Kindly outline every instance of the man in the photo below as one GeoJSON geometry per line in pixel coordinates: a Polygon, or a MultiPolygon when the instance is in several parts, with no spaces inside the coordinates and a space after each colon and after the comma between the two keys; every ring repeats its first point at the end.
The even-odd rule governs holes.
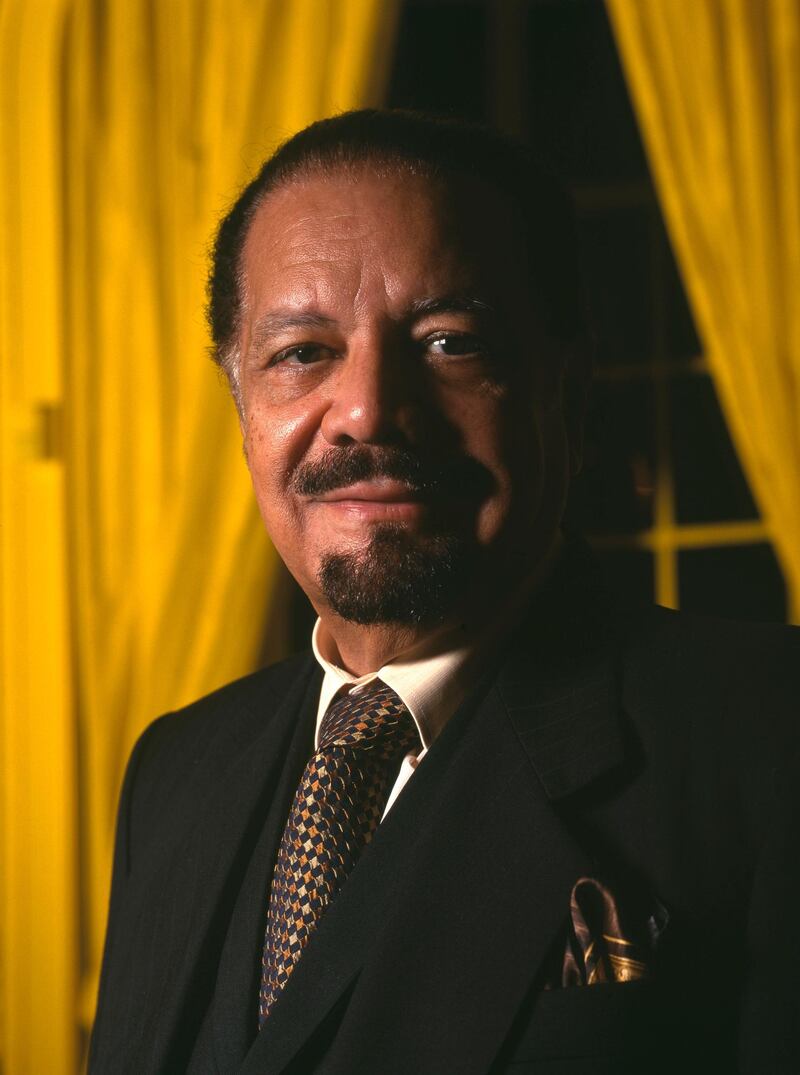
{"type": "Polygon", "coordinates": [[[788,629],[699,622],[662,610],[624,612],[602,591],[585,549],[559,534],[569,479],[579,467],[587,347],[566,202],[519,148],[490,132],[403,113],[356,112],[314,124],[278,150],[224,220],[217,242],[209,308],[219,361],[230,377],[259,508],[274,544],[318,612],[312,652],[256,674],[151,725],[134,749],[122,794],[108,938],[90,1066],[91,1072],[410,1073],[705,1071],[787,1072],[798,1070],[798,943],[794,927],[798,638],[788,629]]]}

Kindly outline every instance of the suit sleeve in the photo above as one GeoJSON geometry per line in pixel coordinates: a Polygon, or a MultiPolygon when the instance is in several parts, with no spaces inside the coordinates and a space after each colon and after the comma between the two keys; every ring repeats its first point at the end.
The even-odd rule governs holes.
{"type": "Polygon", "coordinates": [[[116,943],[122,927],[123,916],[122,912],[131,868],[131,835],[133,808],[138,777],[146,760],[153,755],[165,719],[163,716],[148,726],[136,742],[127,764],[118,806],[112,873],[110,899],[96,1013],[91,1039],[88,1071],[94,1070],[93,1063],[100,1048],[110,1007],[109,986],[110,969],[114,963],[116,943]]]}
{"type": "Polygon", "coordinates": [[[798,1071],[800,1052],[800,830],[800,751],[794,750],[786,754],[769,772],[767,786],[771,801],[767,834],[753,880],[746,936],[747,966],[740,1025],[740,1070],[747,1075],[768,1072],[772,1075],[789,1075],[798,1071]]]}

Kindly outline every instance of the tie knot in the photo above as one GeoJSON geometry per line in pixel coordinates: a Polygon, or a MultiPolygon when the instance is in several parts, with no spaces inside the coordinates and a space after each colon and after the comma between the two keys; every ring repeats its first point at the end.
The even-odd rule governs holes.
{"type": "Polygon", "coordinates": [[[319,738],[321,750],[336,746],[358,746],[364,749],[373,749],[380,744],[383,749],[390,747],[392,753],[407,750],[419,742],[419,737],[411,714],[396,692],[377,678],[356,694],[346,694],[331,704],[322,719],[319,738]]]}

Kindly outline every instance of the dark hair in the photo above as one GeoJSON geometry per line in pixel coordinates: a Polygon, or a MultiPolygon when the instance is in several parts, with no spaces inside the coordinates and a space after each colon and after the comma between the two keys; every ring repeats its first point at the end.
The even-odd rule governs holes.
{"type": "Polygon", "coordinates": [[[296,178],[367,164],[388,173],[402,168],[416,174],[451,179],[464,176],[483,181],[508,196],[521,217],[526,234],[532,283],[546,329],[553,337],[571,339],[586,332],[587,323],[577,256],[572,203],[563,187],[535,161],[527,147],[486,126],[411,111],[363,109],[344,113],[312,123],[281,145],[241,193],[221,223],[215,239],[208,291],[208,315],[214,346],[214,359],[226,369],[239,328],[241,285],[241,257],[249,226],[265,195],[296,178]]]}

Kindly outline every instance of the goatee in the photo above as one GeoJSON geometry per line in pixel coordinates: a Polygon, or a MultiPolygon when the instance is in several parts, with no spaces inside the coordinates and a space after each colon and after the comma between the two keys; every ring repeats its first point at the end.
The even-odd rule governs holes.
{"type": "Polygon", "coordinates": [[[387,523],[376,527],[368,545],[363,550],[328,554],[323,560],[319,575],[320,587],[332,610],[343,619],[362,625],[399,625],[403,626],[434,625],[444,621],[462,594],[466,581],[463,547],[456,537],[437,535],[424,538],[410,533],[402,525],[387,523]]]}

